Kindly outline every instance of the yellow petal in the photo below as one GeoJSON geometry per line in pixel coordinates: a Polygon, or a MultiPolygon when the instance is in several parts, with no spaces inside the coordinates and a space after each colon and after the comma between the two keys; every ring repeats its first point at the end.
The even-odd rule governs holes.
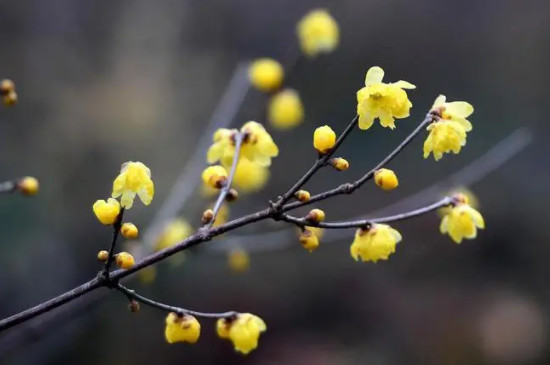
{"type": "Polygon", "coordinates": [[[359,118],[359,122],[358,124],[360,129],[365,130],[369,129],[373,124],[374,120],[374,116],[370,113],[365,113],[367,114],[360,114],[359,118]]]}
{"type": "Polygon", "coordinates": [[[433,107],[432,105],[432,110],[444,105],[446,100],[446,96],[444,95],[439,95],[434,102],[433,107]]]}
{"type": "Polygon", "coordinates": [[[367,72],[365,80],[365,85],[368,86],[373,84],[382,82],[384,76],[384,72],[382,68],[378,66],[372,66],[367,72]]]}
{"type": "Polygon", "coordinates": [[[392,84],[400,88],[405,89],[414,89],[417,87],[413,84],[403,80],[400,80],[392,84]]]}
{"type": "Polygon", "coordinates": [[[473,106],[470,104],[466,102],[462,101],[454,101],[456,102],[451,102],[446,104],[446,111],[450,114],[455,115],[459,117],[466,118],[472,114],[474,110],[473,106]]]}
{"type": "Polygon", "coordinates": [[[119,197],[122,194],[126,180],[126,176],[122,174],[119,174],[115,179],[113,183],[113,188],[112,197],[115,198],[119,197]]]}
{"type": "Polygon", "coordinates": [[[444,216],[440,224],[440,231],[443,235],[444,234],[448,232],[448,226],[449,218],[447,214],[446,216],[444,216]]]}

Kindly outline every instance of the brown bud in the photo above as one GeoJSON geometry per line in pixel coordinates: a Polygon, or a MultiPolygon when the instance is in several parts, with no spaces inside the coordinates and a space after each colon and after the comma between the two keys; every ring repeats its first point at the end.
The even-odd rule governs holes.
{"type": "Polygon", "coordinates": [[[202,224],[206,224],[210,223],[214,216],[214,213],[212,209],[208,209],[204,211],[202,216],[201,221],[202,224]]]}
{"type": "Polygon", "coordinates": [[[5,79],[0,81],[0,95],[6,95],[9,93],[14,91],[15,89],[15,85],[13,81],[8,79],[5,79]]]}
{"type": "Polygon", "coordinates": [[[237,190],[233,188],[231,188],[228,192],[225,198],[226,200],[226,201],[230,202],[234,201],[238,199],[239,194],[237,190]]]}
{"type": "Polygon", "coordinates": [[[349,163],[346,159],[338,157],[337,158],[333,158],[329,160],[329,164],[331,164],[336,170],[340,171],[344,171],[348,169],[349,167],[349,163]]]}
{"type": "Polygon", "coordinates": [[[295,198],[299,201],[304,203],[309,201],[311,196],[309,192],[305,190],[300,190],[295,193],[295,198]]]}
{"type": "Polygon", "coordinates": [[[3,101],[3,103],[7,106],[12,106],[16,104],[18,100],[18,96],[17,96],[16,92],[12,91],[10,92],[9,92],[2,97],[3,101]]]}
{"type": "Polygon", "coordinates": [[[135,313],[139,311],[140,309],[140,303],[135,300],[131,300],[129,304],[128,303],[128,308],[130,312],[135,313]]]}
{"type": "Polygon", "coordinates": [[[109,253],[105,250],[101,250],[100,252],[99,250],[97,257],[99,261],[103,262],[107,261],[109,253]]]}

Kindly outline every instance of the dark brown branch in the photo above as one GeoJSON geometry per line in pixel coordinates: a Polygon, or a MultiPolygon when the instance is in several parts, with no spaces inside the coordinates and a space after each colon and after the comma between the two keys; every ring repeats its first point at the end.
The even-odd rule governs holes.
{"type": "Polygon", "coordinates": [[[452,197],[446,197],[436,202],[431,204],[411,211],[383,217],[377,218],[366,219],[337,222],[312,222],[306,218],[299,218],[291,216],[292,215],[283,214],[281,218],[284,221],[292,223],[300,227],[304,227],[306,226],[323,228],[328,229],[338,229],[359,228],[378,223],[387,223],[404,220],[422,215],[445,206],[451,205],[454,201],[452,197]]]}
{"type": "Polygon", "coordinates": [[[138,294],[133,290],[126,287],[119,283],[115,288],[125,294],[129,298],[134,299],[140,302],[150,306],[164,311],[173,312],[184,315],[185,314],[192,315],[196,317],[209,318],[229,318],[234,317],[239,313],[235,311],[230,311],[217,313],[201,312],[191,310],[179,307],[169,305],[159,302],[153,300],[144,296],[138,294]]]}
{"type": "Polygon", "coordinates": [[[121,226],[122,221],[125,209],[121,208],[116,220],[112,225],[113,229],[113,237],[110,245],[108,257],[104,265],[103,274],[107,277],[111,267],[114,260],[116,245],[117,240],[120,232],[121,226]]]}

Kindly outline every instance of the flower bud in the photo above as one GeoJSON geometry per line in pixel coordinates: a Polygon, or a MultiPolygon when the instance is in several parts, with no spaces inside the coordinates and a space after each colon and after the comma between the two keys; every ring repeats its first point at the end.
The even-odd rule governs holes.
{"type": "Polygon", "coordinates": [[[374,179],[376,184],[384,190],[389,191],[394,189],[399,185],[398,180],[396,175],[393,171],[389,169],[381,168],[375,172],[374,179]]]}
{"type": "Polygon", "coordinates": [[[15,188],[23,194],[28,196],[37,194],[37,193],[39,189],[39,183],[37,179],[33,177],[24,177],[18,181],[15,188]]]}
{"type": "Polygon", "coordinates": [[[115,223],[120,213],[120,204],[117,199],[109,198],[107,201],[103,200],[97,200],[93,205],[93,211],[97,218],[102,224],[106,225],[110,225],[115,223]]]}
{"type": "Polygon", "coordinates": [[[2,97],[3,101],[3,103],[7,106],[12,106],[16,104],[18,100],[18,96],[16,92],[15,91],[11,91],[2,97]]]}
{"type": "Polygon", "coordinates": [[[210,166],[205,169],[202,174],[202,178],[204,183],[209,186],[217,189],[221,189],[226,184],[227,180],[228,174],[225,168],[219,165],[213,165],[215,166],[210,166]]]}
{"type": "Polygon", "coordinates": [[[305,190],[300,190],[295,193],[295,198],[299,201],[303,203],[307,202],[309,201],[311,196],[309,192],[305,190]]]}
{"type": "Polygon", "coordinates": [[[170,344],[178,342],[196,343],[200,336],[201,326],[197,319],[193,316],[185,314],[184,316],[173,312],[168,314],[165,321],[166,326],[165,329],[165,339],[170,344]]]}
{"type": "Polygon", "coordinates": [[[334,131],[327,125],[319,127],[315,130],[313,138],[313,144],[315,148],[320,153],[324,154],[331,150],[334,146],[336,141],[336,135],[334,131]]]}
{"type": "Polygon", "coordinates": [[[275,128],[282,129],[289,129],[298,125],[303,121],[304,115],[304,108],[299,95],[295,90],[289,89],[285,89],[272,97],[269,103],[267,112],[269,121],[275,128]]]}
{"type": "Polygon", "coordinates": [[[225,198],[225,199],[227,202],[231,202],[237,200],[239,195],[238,191],[236,189],[232,188],[228,191],[228,192],[225,198]]]}
{"type": "Polygon", "coordinates": [[[249,78],[252,85],[258,89],[265,92],[272,91],[280,87],[282,83],[284,75],[284,70],[281,64],[274,59],[266,58],[256,59],[250,66],[249,71],[249,78]]]}
{"type": "Polygon", "coordinates": [[[308,230],[305,230],[300,233],[299,240],[302,246],[303,247],[310,252],[312,252],[317,249],[319,245],[319,241],[318,238],[312,231],[308,230]]]}
{"type": "Polygon", "coordinates": [[[109,255],[108,251],[104,250],[100,250],[102,251],[99,251],[97,257],[99,261],[103,262],[107,261],[109,255]]]}
{"type": "Polygon", "coordinates": [[[123,269],[129,269],[134,266],[135,262],[134,257],[130,254],[127,252],[121,252],[116,255],[116,265],[123,269]]]}
{"type": "Polygon", "coordinates": [[[123,237],[124,237],[128,239],[134,239],[138,237],[138,229],[133,223],[127,222],[123,224],[122,225],[120,230],[123,237]]]}
{"type": "Polygon", "coordinates": [[[9,94],[11,92],[15,91],[15,85],[13,81],[8,79],[4,79],[0,81],[0,95],[4,96],[5,95],[9,94]]]}
{"type": "Polygon", "coordinates": [[[204,211],[202,216],[201,221],[202,224],[206,224],[210,223],[214,216],[214,213],[212,209],[208,209],[204,211]]]}
{"type": "Polygon", "coordinates": [[[344,171],[348,169],[349,167],[349,163],[346,159],[338,157],[336,158],[332,158],[329,162],[336,170],[340,171],[344,171]]]}
{"type": "Polygon", "coordinates": [[[306,217],[307,220],[314,222],[321,222],[325,220],[325,213],[323,210],[319,209],[312,209],[308,214],[306,217]]]}
{"type": "Polygon", "coordinates": [[[128,303],[128,308],[131,313],[135,313],[139,311],[140,309],[140,303],[135,300],[131,300],[129,304],[128,303]]]}

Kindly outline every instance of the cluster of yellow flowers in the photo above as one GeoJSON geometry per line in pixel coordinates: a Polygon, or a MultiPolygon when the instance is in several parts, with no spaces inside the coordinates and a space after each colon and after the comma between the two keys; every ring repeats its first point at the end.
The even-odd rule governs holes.
{"type": "MultiPolygon", "coordinates": [[[[218,336],[223,339],[228,339],[232,341],[236,351],[246,354],[258,347],[259,335],[267,329],[265,323],[261,318],[250,313],[239,313],[232,317],[219,319],[216,324],[216,328],[218,336]]],[[[171,344],[178,342],[196,343],[200,337],[201,325],[194,316],[187,314],[182,315],[173,312],[168,314],[165,321],[165,337],[167,342],[171,344]]]]}
{"type": "MultiPolygon", "coordinates": [[[[149,205],[153,199],[154,193],[154,185],[151,179],[150,169],[141,162],[129,162],[123,163],[120,173],[115,179],[113,183],[112,197],[105,200],[98,200],[93,204],[92,209],[97,219],[104,225],[111,225],[123,235],[126,239],[134,239],[138,237],[138,228],[133,223],[127,222],[121,223],[123,209],[130,209],[133,205],[136,194],[140,198],[144,205],[149,205]],[[120,203],[116,198],[121,197],[120,203]]],[[[128,269],[134,265],[134,259],[132,255],[126,252],[121,252],[116,255],[115,260],[118,266],[124,269],[128,269]]],[[[106,261],[108,258],[108,251],[100,251],[97,258],[101,261],[106,261]]]]}
{"type": "MultiPolygon", "coordinates": [[[[243,136],[243,141],[241,147],[240,154],[233,182],[237,189],[241,189],[246,192],[254,191],[262,187],[266,182],[269,176],[269,172],[268,168],[271,164],[271,159],[277,156],[279,152],[278,148],[270,135],[261,124],[254,121],[249,121],[242,126],[240,132],[243,136]]],[[[235,153],[235,135],[239,131],[222,128],[214,132],[213,143],[208,150],[207,155],[207,162],[212,164],[217,162],[221,164],[207,167],[204,171],[202,177],[205,184],[213,188],[223,188],[227,179],[228,171],[231,167],[235,153]]]]}

